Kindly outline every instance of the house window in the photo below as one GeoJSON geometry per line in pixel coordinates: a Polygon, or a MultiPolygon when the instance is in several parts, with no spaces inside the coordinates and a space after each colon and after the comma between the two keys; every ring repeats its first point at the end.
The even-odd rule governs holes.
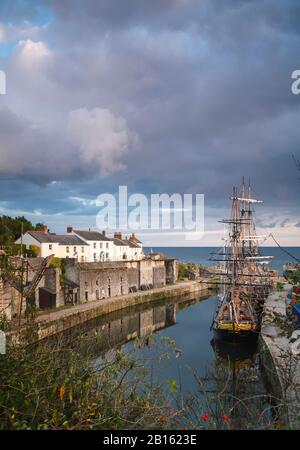
{"type": "Polygon", "coordinates": [[[76,246],[73,248],[74,252],[75,254],[76,252],[76,246]]]}
{"type": "Polygon", "coordinates": [[[52,250],[52,244],[49,244],[49,250],[52,250]]]}
{"type": "Polygon", "coordinates": [[[96,249],[96,243],[93,243],[93,248],[96,249]]]}
{"type": "Polygon", "coordinates": [[[106,247],[108,250],[109,245],[110,244],[106,243],[106,247]]]}
{"type": "Polygon", "coordinates": [[[93,254],[94,260],[98,259],[97,258],[97,257],[96,253],[93,254]]]}
{"type": "Polygon", "coordinates": [[[81,256],[81,262],[84,262],[84,256],[81,256]]]}
{"type": "Polygon", "coordinates": [[[103,243],[101,241],[100,243],[100,247],[102,250],[103,246],[103,243]]]}
{"type": "Polygon", "coordinates": [[[96,298],[98,301],[100,297],[99,296],[99,290],[96,290],[96,298]]]}
{"type": "Polygon", "coordinates": [[[84,247],[81,247],[81,250],[83,254],[84,252],[84,247]]]}
{"type": "Polygon", "coordinates": [[[85,300],[88,301],[88,292],[85,292],[85,300]]]}
{"type": "Polygon", "coordinates": [[[106,253],[106,259],[110,258],[109,257],[109,253],[106,253]]]}
{"type": "Polygon", "coordinates": [[[96,281],[96,285],[98,286],[99,285],[99,281],[97,279],[96,281]]]}
{"type": "Polygon", "coordinates": [[[66,253],[69,253],[69,247],[67,245],[66,249],[66,253]]]}

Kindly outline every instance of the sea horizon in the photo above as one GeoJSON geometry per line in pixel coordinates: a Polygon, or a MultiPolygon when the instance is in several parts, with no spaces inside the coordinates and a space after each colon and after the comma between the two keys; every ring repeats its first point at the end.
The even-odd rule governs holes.
{"type": "MultiPolygon", "coordinates": [[[[210,246],[206,247],[144,247],[145,254],[147,254],[151,251],[161,253],[167,257],[174,258],[181,262],[205,265],[209,266],[215,264],[215,261],[208,260],[212,251],[221,248],[221,246],[210,246]]],[[[281,248],[273,246],[261,246],[260,248],[263,255],[268,256],[272,256],[275,258],[267,265],[277,270],[282,273],[284,263],[285,264],[300,261],[300,246],[286,247],[285,246],[283,251],[281,248]],[[285,252],[285,250],[295,257],[294,258],[285,252]]]]}

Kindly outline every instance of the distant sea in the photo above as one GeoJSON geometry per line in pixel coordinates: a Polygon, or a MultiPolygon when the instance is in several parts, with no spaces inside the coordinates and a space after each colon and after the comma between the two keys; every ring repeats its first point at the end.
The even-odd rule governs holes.
{"type": "MultiPolygon", "coordinates": [[[[175,258],[180,261],[184,262],[188,262],[206,265],[213,265],[215,262],[207,260],[212,252],[215,251],[220,247],[193,247],[195,248],[187,247],[153,247],[152,251],[161,253],[168,257],[175,258]]],[[[295,262],[292,257],[291,257],[278,247],[261,247],[260,249],[262,254],[268,256],[275,256],[268,266],[272,267],[282,273],[284,263],[295,262]]],[[[300,260],[300,247],[284,247],[287,251],[300,260]]],[[[145,247],[144,251],[147,255],[152,249],[145,247]]]]}

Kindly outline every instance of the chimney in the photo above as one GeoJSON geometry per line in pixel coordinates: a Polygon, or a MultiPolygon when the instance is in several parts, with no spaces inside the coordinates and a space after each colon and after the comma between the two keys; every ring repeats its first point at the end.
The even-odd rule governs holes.
{"type": "Polygon", "coordinates": [[[133,242],[134,241],[136,240],[135,233],[132,233],[132,234],[129,239],[129,240],[133,242]]]}
{"type": "Polygon", "coordinates": [[[47,225],[43,225],[43,231],[46,235],[48,233],[48,229],[47,225]]]}
{"type": "Polygon", "coordinates": [[[72,226],[68,226],[67,229],[67,233],[72,233],[73,231],[73,227],[72,226]]]}
{"type": "Polygon", "coordinates": [[[121,241],[122,237],[122,236],[121,232],[115,232],[114,235],[115,240],[116,239],[120,239],[121,241]]]}
{"type": "Polygon", "coordinates": [[[104,236],[106,236],[106,230],[102,230],[103,237],[104,236]]]}

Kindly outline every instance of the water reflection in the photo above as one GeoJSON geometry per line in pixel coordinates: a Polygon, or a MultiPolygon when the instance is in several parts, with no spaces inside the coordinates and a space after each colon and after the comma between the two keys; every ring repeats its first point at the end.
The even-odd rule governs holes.
{"type": "Polygon", "coordinates": [[[104,356],[105,353],[113,349],[126,348],[137,338],[143,338],[145,344],[147,342],[147,338],[155,333],[159,333],[165,331],[168,335],[168,329],[177,323],[177,312],[185,310],[196,304],[201,300],[205,300],[209,297],[206,295],[196,299],[191,295],[189,296],[180,296],[165,300],[159,300],[153,303],[138,305],[101,316],[87,322],[80,326],[77,326],[63,333],[62,334],[68,345],[73,342],[76,336],[82,336],[88,339],[90,337],[99,336],[94,349],[95,356],[104,356]]]}
{"type": "Polygon", "coordinates": [[[245,429],[263,429],[274,425],[280,416],[280,412],[277,404],[271,399],[266,391],[262,378],[258,348],[257,343],[230,344],[212,340],[211,345],[215,353],[214,367],[210,374],[212,380],[214,385],[214,403],[216,422],[218,423],[218,427],[222,427],[222,421],[228,421],[228,416],[230,416],[230,425],[232,428],[245,429]]]}
{"type": "Polygon", "coordinates": [[[209,411],[218,428],[224,428],[223,415],[230,417],[230,425],[239,428],[260,428],[276,416],[263,381],[259,361],[259,355],[255,343],[239,344],[222,344],[212,341],[210,326],[218,299],[214,295],[197,298],[189,297],[178,297],[124,309],[93,320],[69,331],[70,342],[76,342],[74,335],[85,336],[90,352],[98,361],[112,349],[121,349],[130,354],[134,351],[136,357],[145,358],[151,365],[151,384],[156,385],[164,385],[168,391],[168,380],[175,380],[179,387],[178,394],[180,400],[189,396],[197,397],[194,403],[194,410],[198,412],[197,417],[188,417],[196,427],[203,425],[200,412],[205,413],[209,411]],[[162,338],[168,338],[174,341],[178,351],[175,357],[158,362],[160,351],[150,338],[154,333],[158,341],[162,338]],[[142,343],[141,348],[135,345],[137,337],[142,343]],[[91,338],[95,335],[100,338],[95,340],[91,338]]]}

